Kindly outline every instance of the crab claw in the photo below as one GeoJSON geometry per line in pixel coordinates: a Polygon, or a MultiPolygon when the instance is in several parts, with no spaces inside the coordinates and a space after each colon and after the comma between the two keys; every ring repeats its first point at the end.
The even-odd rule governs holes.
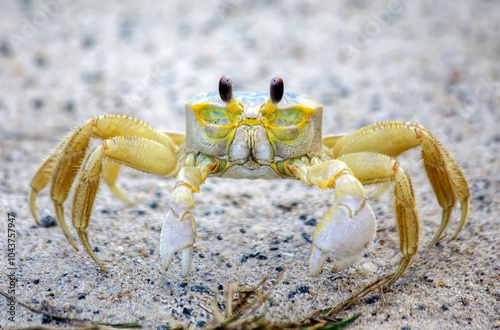
{"type": "Polygon", "coordinates": [[[343,205],[339,205],[330,209],[318,226],[313,236],[313,244],[310,259],[310,272],[311,276],[317,276],[321,271],[328,257],[332,257],[334,262],[333,272],[340,271],[347,268],[355,263],[360,257],[375,237],[376,229],[376,220],[372,210],[366,202],[355,212],[348,207],[343,205]]]}
{"type": "Polygon", "coordinates": [[[188,210],[192,209],[194,205],[192,198],[192,194],[189,188],[181,185],[174,190],[172,197],[172,203],[171,208],[167,214],[164,221],[160,237],[160,258],[164,268],[168,269],[172,261],[175,252],[181,251],[182,268],[181,275],[186,278],[190,270],[193,257],[193,245],[196,239],[196,226],[194,217],[188,210]]]}

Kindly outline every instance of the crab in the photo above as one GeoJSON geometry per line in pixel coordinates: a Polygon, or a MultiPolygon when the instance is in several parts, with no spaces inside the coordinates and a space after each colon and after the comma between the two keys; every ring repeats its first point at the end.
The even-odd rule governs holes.
{"type": "Polygon", "coordinates": [[[124,166],[165,177],[176,177],[169,207],[160,235],[159,249],[162,266],[168,269],[176,252],[180,253],[182,277],[187,277],[191,266],[196,233],[195,218],[191,212],[195,207],[193,196],[209,176],[238,179],[300,179],[304,184],[334,191],[331,205],[314,232],[309,263],[311,277],[322,272],[326,259],[331,258],[334,271],[340,271],[354,264],[375,238],[377,220],[367,202],[393,186],[397,222],[402,256],[397,270],[386,286],[393,284],[407,269],[419,246],[419,222],[411,178],[398,161],[398,156],[408,150],[420,147],[424,167],[442,211],[441,224],[431,241],[429,248],[439,240],[448,224],[457,201],[460,203],[461,217],[453,239],[458,236],[468,219],[470,193],[468,184],[457,163],[433,134],[418,124],[400,121],[379,122],[344,135],[322,137],[322,106],[309,96],[285,92],[283,81],[279,76],[271,80],[269,93],[233,92],[233,84],[230,78],[223,76],[219,82],[219,91],[200,94],[190,99],[186,106],[186,134],[160,132],[139,120],[121,115],[103,115],[92,118],[69,133],[41,165],[31,181],[30,209],[37,224],[36,199],[40,191],[50,183],[50,195],[55,207],[57,222],[71,245],[79,250],[66,225],[63,205],[76,179],[72,207],[72,222],[86,251],[103,271],[108,271],[94,253],[89,242],[87,231],[95,197],[101,181],[108,185],[114,194],[127,203],[132,203],[116,185],[120,168],[124,166]],[[103,141],[91,151],[89,141],[95,138],[103,141]]]}

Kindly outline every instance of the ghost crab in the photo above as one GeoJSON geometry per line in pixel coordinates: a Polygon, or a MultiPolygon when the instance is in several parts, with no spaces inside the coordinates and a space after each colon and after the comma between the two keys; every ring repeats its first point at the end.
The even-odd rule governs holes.
{"type": "Polygon", "coordinates": [[[118,197],[127,202],[132,203],[115,185],[121,165],[167,177],[176,177],[169,210],[163,224],[160,240],[160,256],[163,267],[167,270],[176,252],[181,252],[182,276],[187,276],[191,266],[196,230],[194,218],[190,211],[195,208],[193,195],[208,176],[253,179],[299,179],[307,185],[334,190],[332,206],[315,230],[310,259],[310,272],[313,277],[320,273],[327,258],[333,257],[335,272],[353,265],[376,235],[376,220],[367,200],[394,186],[395,204],[402,257],[398,269],[387,286],[397,280],[408,267],[418,248],[419,226],[413,189],[410,178],[397,161],[397,157],[407,150],[421,146],[423,164],[442,211],[441,224],[430,244],[431,247],[442,235],[449,221],[457,200],[461,206],[461,218],[453,238],[457,237],[467,220],[469,207],[469,187],[461,171],[449,153],[431,133],[418,124],[399,121],[383,122],[367,126],[349,134],[322,137],[322,106],[308,96],[285,92],[281,77],[271,79],[270,93],[257,93],[233,92],[232,80],[223,76],[219,82],[219,91],[196,95],[186,105],[186,135],[158,131],[136,119],[119,115],[96,116],[71,132],[48,157],[34,176],[31,184],[30,207],[35,220],[39,223],[36,211],[36,199],[39,192],[51,182],[50,194],[55,206],[57,221],[72,246],[78,249],[66,225],[63,205],[76,177],[77,181],[72,207],[72,222],[85,249],[102,270],[107,271],[91,249],[86,231],[96,193],[102,179],[118,197]],[[104,140],[101,144],[89,152],[89,138],[104,140]]]}

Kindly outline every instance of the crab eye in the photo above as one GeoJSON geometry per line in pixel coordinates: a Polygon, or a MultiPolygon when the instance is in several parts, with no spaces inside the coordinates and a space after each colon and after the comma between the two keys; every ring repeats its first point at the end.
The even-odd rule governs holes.
{"type": "Polygon", "coordinates": [[[270,98],[273,104],[278,104],[281,100],[283,98],[284,92],[284,85],[283,80],[281,77],[277,76],[272,79],[270,85],[270,98]]]}
{"type": "Polygon", "coordinates": [[[224,103],[230,103],[232,99],[233,95],[233,84],[232,80],[228,77],[223,75],[220,79],[219,84],[219,93],[220,97],[224,103]]]}

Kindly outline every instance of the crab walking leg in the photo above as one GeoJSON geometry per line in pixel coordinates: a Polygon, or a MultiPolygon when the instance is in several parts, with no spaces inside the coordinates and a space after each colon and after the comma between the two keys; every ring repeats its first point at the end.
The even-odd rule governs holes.
{"type": "Polygon", "coordinates": [[[402,258],[398,269],[393,277],[385,286],[387,288],[395,282],[404,272],[408,267],[413,257],[417,253],[419,242],[419,224],[413,188],[408,173],[403,170],[394,158],[380,154],[367,152],[347,154],[338,158],[348,165],[352,172],[363,184],[379,184],[386,188],[386,183],[394,181],[395,185],[394,196],[395,194],[395,205],[398,227],[400,238],[400,249],[402,253],[402,258]]]}
{"type": "MultiPolygon", "coordinates": [[[[31,190],[29,199],[30,209],[34,219],[37,224],[40,225],[36,209],[36,199],[40,191],[44,189],[53,177],[54,170],[58,160],[59,154],[66,144],[67,138],[65,138],[49,157],[47,157],[34,176],[31,183],[31,190]]],[[[62,220],[59,216],[56,216],[56,220],[61,228],[66,237],[74,249],[78,251],[78,247],[69,232],[63,216],[62,220]]],[[[57,205],[56,210],[57,214],[61,214],[61,211],[57,205]]]]}
{"type": "Polygon", "coordinates": [[[121,166],[121,164],[116,162],[108,161],[103,162],[102,175],[103,181],[107,184],[114,195],[124,202],[130,205],[136,204],[130,198],[126,196],[118,186],[116,186],[116,181],[118,177],[121,166]]]}
{"type": "Polygon", "coordinates": [[[182,268],[181,273],[183,277],[187,277],[191,267],[193,252],[193,245],[196,239],[196,226],[194,217],[189,211],[196,208],[193,197],[193,192],[199,192],[200,186],[204,182],[211,171],[217,164],[216,162],[207,157],[202,160],[197,166],[187,167],[183,167],[178,174],[171,198],[170,208],[164,220],[160,237],[160,256],[163,267],[168,270],[176,251],[181,251],[182,268]]]}
{"type": "Polygon", "coordinates": [[[323,149],[326,154],[332,158],[334,158],[331,153],[335,145],[344,135],[336,135],[334,136],[327,136],[323,137],[322,141],[323,143],[324,149],[323,149]]]}
{"type": "Polygon", "coordinates": [[[288,165],[288,169],[304,182],[309,185],[315,185],[322,189],[334,188],[333,206],[326,214],[316,229],[313,238],[313,243],[310,260],[310,272],[312,276],[317,276],[321,271],[328,256],[333,257],[335,265],[333,271],[340,271],[355,263],[375,237],[376,227],[376,222],[374,214],[366,202],[367,197],[362,185],[353,175],[345,163],[335,160],[328,161],[311,166],[305,164],[300,160],[292,160],[288,165]]]}
{"type": "Polygon", "coordinates": [[[164,134],[168,136],[176,146],[180,146],[184,144],[186,139],[186,138],[185,134],[181,133],[173,132],[161,132],[164,134]]]}
{"type": "Polygon", "coordinates": [[[57,157],[55,155],[51,155],[46,159],[37,171],[34,176],[31,182],[31,190],[29,200],[30,210],[35,221],[39,226],[40,224],[36,209],[36,200],[38,195],[40,191],[44,189],[50,181],[53,173],[54,167],[57,161],[57,157]]]}
{"type": "Polygon", "coordinates": [[[79,237],[88,253],[99,266],[102,270],[107,271],[103,264],[96,257],[89,243],[88,236],[86,230],[88,226],[93,205],[100,181],[101,173],[103,165],[103,161],[110,162],[116,162],[141,171],[168,177],[174,175],[178,172],[178,163],[176,158],[172,151],[167,147],[156,142],[142,138],[132,137],[116,137],[107,140],[94,149],[83,166],[75,192],[72,211],[72,219],[74,228],[77,230],[79,237]]]}
{"type": "Polygon", "coordinates": [[[433,134],[418,124],[395,121],[393,122],[385,122],[367,126],[352,133],[346,135],[335,143],[331,152],[334,158],[356,152],[374,152],[383,154],[391,157],[395,157],[414,147],[421,146],[423,163],[439,204],[443,210],[441,224],[429,246],[434,245],[441,236],[448,224],[457,199],[460,203],[461,209],[461,219],[452,239],[456,238],[464,226],[468,217],[470,192],[466,179],[458,166],[449,153],[433,134]]]}
{"type": "MultiPolygon", "coordinates": [[[[56,218],[66,237],[73,247],[78,250],[76,245],[68,230],[64,216],[64,210],[63,205],[69,194],[71,187],[84,159],[87,152],[90,138],[92,137],[104,140],[117,136],[134,136],[149,139],[167,147],[173,151],[177,148],[168,136],[155,130],[151,127],[140,121],[132,118],[119,115],[106,115],[92,118],[68,134],[41,166],[35,175],[31,183],[30,206],[34,219],[38,224],[38,217],[36,213],[36,199],[39,192],[45,188],[47,184],[51,181],[51,195],[56,213],[56,218]]],[[[104,180],[108,183],[114,184],[113,180],[104,180]]],[[[116,193],[117,191],[111,187],[112,191],[116,193]]]]}
{"type": "Polygon", "coordinates": [[[90,135],[89,127],[85,125],[67,135],[58,147],[53,152],[42,165],[35,175],[31,183],[30,208],[37,224],[38,222],[38,217],[36,213],[36,198],[41,190],[51,181],[51,199],[53,200],[56,213],[56,219],[63,232],[72,246],[78,251],[78,249],[69,231],[64,218],[64,211],[63,204],[69,194],[72,184],[78,168],[84,159],[88,143],[88,138],[74,138],[81,135],[86,136],[90,135]]]}

